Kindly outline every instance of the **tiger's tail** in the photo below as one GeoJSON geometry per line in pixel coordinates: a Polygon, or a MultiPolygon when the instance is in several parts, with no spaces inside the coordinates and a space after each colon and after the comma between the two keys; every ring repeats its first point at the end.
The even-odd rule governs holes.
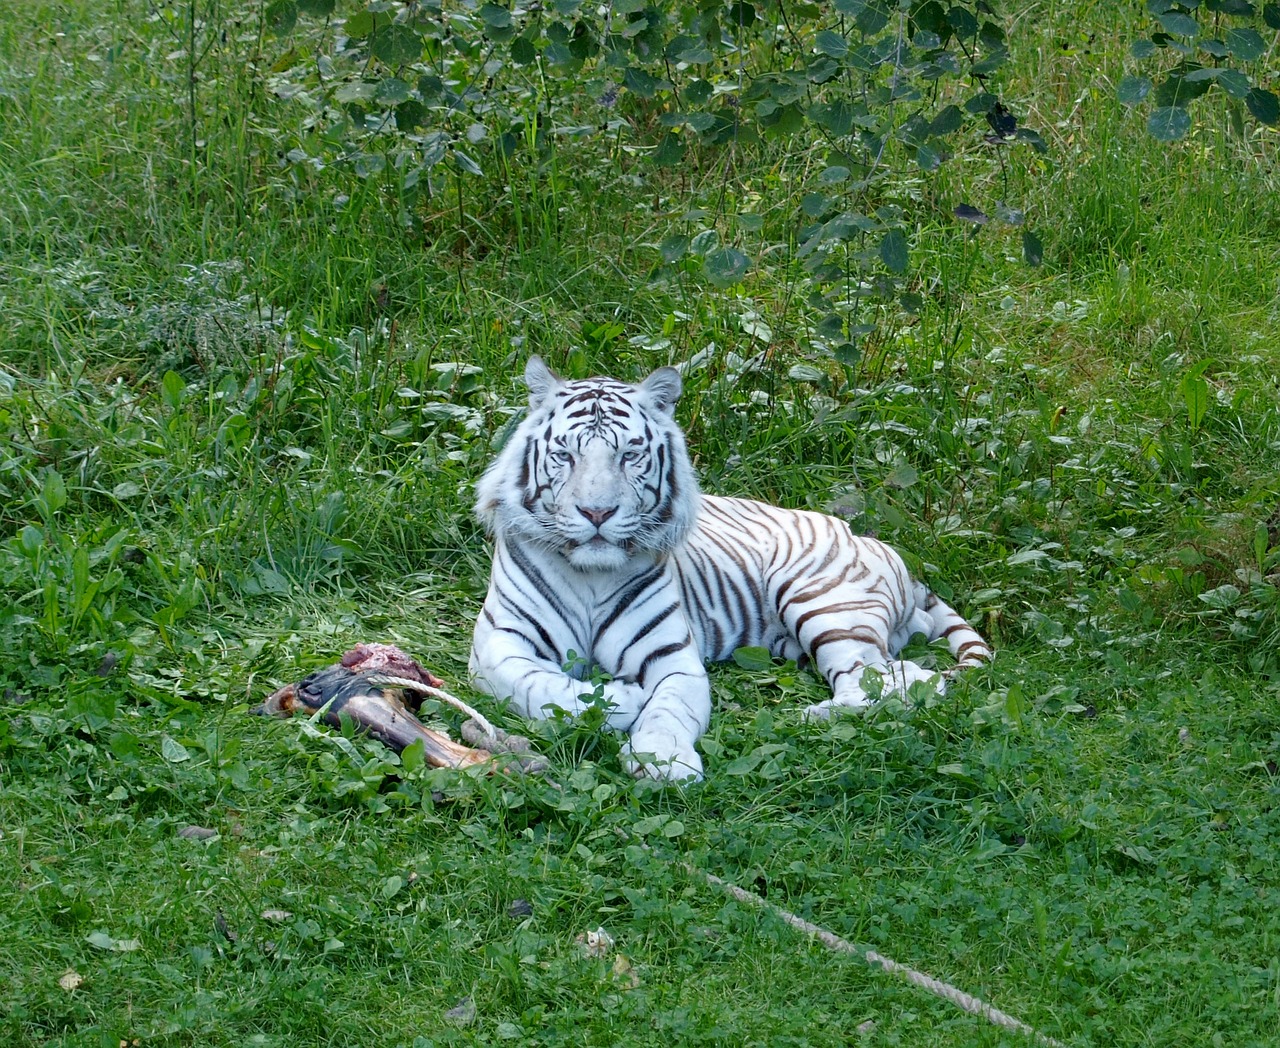
{"type": "Polygon", "coordinates": [[[954,609],[934,593],[929,590],[922,608],[932,621],[932,629],[927,636],[930,642],[944,637],[956,661],[953,667],[943,672],[947,676],[961,670],[988,662],[993,658],[993,650],[975,628],[954,609]]]}

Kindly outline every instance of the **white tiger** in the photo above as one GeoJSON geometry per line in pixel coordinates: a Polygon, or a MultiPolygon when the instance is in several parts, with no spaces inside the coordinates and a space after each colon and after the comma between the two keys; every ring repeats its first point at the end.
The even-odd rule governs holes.
{"type": "Polygon", "coordinates": [[[535,356],[525,368],[530,412],[478,483],[476,512],[496,541],[489,590],[475,629],[469,669],[475,685],[532,718],[550,707],[580,713],[592,695],[580,677],[596,667],[611,678],[603,685],[610,726],[627,733],[631,770],[671,778],[701,777],[703,765],[694,745],[708,726],[712,706],[704,660],[725,660],[741,646],[762,646],[781,659],[809,656],[833,690],[832,699],[807,708],[808,716],[826,716],[833,708],[865,706],[870,700],[862,674],[877,670],[886,693],[925,679],[941,691],[942,677],[897,656],[912,635],[947,639],[958,669],[988,660],[992,649],[960,615],[910,575],[899,554],[878,540],[854,535],[844,521],[820,513],[782,509],[751,500],[700,495],[682,434],[672,415],[682,384],[677,370],[661,367],[637,386],[609,378],[564,381],[535,356]]]}

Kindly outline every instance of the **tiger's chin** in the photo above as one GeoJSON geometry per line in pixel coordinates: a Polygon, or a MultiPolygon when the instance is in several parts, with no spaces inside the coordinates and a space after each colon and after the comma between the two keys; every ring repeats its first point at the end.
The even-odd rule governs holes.
{"type": "Polygon", "coordinates": [[[613,572],[626,568],[631,561],[634,553],[631,542],[617,544],[597,536],[586,542],[567,541],[561,551],[571,567],[581,572],[613,572]]]}

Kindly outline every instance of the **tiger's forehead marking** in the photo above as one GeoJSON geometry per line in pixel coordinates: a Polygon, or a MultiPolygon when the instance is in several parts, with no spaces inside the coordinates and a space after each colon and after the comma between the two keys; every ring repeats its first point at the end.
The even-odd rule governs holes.
{"type": "Polygon", "coordinates": [[[591,436],[617,435],[616,431],[639,414],[634,399],[636,391],[633,387],[609,379],[594,379],[569,383],[559,394],[556,414],[574,424],[583,425],[591,436]]]}

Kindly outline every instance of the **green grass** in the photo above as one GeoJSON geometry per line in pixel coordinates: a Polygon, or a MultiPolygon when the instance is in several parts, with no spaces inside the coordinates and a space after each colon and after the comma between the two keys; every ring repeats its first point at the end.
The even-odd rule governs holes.
{"type": "Polygon", "coordinates": [[[1193,137],[1165,147],[1113,99],[1132,28],[1106,4],[1046,3],[1009,25],[1014,60],[1004,87],[1051,147],[994,164],[980,149],[903,190],[925,201],[908,280],[925,300],[917,315],[885,309],[850,368],[814,349],[801,269],[787,251],[815,153],[766,145],[663,172],[639,162],[620,139],[591,141],[442,193],[405,232],[387,184],[277,159],[305,136],[302,109],[268,96],[247,65],[257,37],[232,33],[202,71],[199,167],[191,168],[183,61],[145,5],[25,4],[0,24],[0,303],[5,335],[0,376],[0,882],[0,1030],[13,1044],[580,1043],[976,1045],[1024,1043],[719,895],[678,863],[716,873],[848,938],[949,981],[1069,1043],[1266,1045],[1280,1028],[1280,628],[1277,571],[1280,440],[1280,213],[1274,132],[1218,133],[1210,107],[1193,137]],[[271,687],[329,663],[357,640],[397,641],[464,694],[468,640],[487,575],[487,550],[469,511],[470,488],[524,397],[514,378],[532,351],[568,372],[638,374],[703,352],[679,409],[707,490],[842,510],[901,549],[994,640],[999,656],[931,705],[814,725],[798,718],[821,685],[793,667],[715,669],[705,785],[680,793],[622,775],[617,740],[566,722],[529,726],[565,786],[409,769],[377,745],[245,716],[271,687]],[[768,247],[744,283],[723,291],[660,258],[657,243],[702,228],[692,211],[763,216],[740,242],[768,247]],[[1022,263],[1017,230],[956,223],[956,203],[997,199],[1024,206],[1046,249],[1042,268],[1022,263]],[[574,939],[602,924],[631,967],[585,956],[574,939]],[[445,1016],[466,997],[476,1006],[470,1022],[445,1016]]]}

